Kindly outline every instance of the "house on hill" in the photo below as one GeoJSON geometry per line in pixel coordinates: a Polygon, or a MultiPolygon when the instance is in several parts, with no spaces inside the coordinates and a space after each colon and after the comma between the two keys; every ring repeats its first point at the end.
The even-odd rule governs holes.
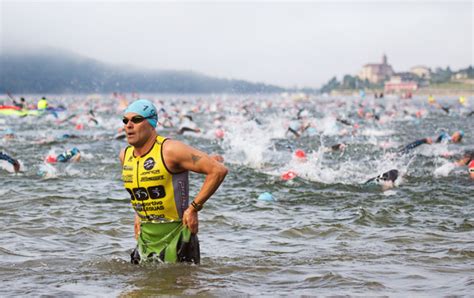
{"type": "Polygon", "coordinates": [[[414,74],[420,78],[422,79],[429,80],[431,76],[431,69],[425,66],[415,66],[411,68],[410,69],[410,73],[414,74]]]}
{"type": "Polygon", "coordinates": [[[392,66],[387,62],[387,56],[384,54],[382,58],[382,63],[378,64],[374,63],[364,65],[361,71],[359,72],[358,77],[362,80],[367,80],[371,83],[377,84],[389,79],[394,73],[392,66]]]}

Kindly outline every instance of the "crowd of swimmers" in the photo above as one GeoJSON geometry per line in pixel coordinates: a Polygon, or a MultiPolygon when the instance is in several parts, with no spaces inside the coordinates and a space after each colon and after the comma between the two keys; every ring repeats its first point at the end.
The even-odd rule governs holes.
{"type": "MultiPolygon", "coordinates": [[[[174,129],[176,134],[200,134],[204,131],[194,122],[193,113],[198,111],[186,111],[173,104],[165,110],[163,102],[159,102],[163,105],[159,111],[160,126],[169,129],[174,129]]],[[[286,132],[286,138],[297,138],[313,136],[318,133],[308,110],[299,107],[295,112],[293,119],[289,120],[286,132]]],[[[409,154],[416,148],[422,145],[428,145],[438,143],[442,144],[450,143],[455,144],[460,143],[465,136],[464,131],[460,130],[450,135],[444,131],[435,137],[427,137],[413,141],[398,150],[398,154],[403,155],[409,154]]],[[[80,129],[79,119],[84,122],[98,125],[99,121],[93,109],[89,109],[86,113],[71,113],[68,117],[57,121],[58,125],[69,122],[77,125],[75,129],[80,129]]],[[[73,148],[56,156],[47,156],[46,161],[51,163],[58,162],[79,161],[80,153],[77,148],[73,148]]],[[[334,117],[337,123],[343,126],[347,134],[355,135],[358,131],[359,126],[354,117],[350,120],[346,119],[352,115],[342,116],[338,115],[334,117]]],[[[374,108],[370,110],[360,102],[359,109],[355,112],[355,116],[365,120],[370,119],[381,121],[383,115],[374,108]]],[[[399,176],[398,170],[393,169],[366,181],[366,185],[374,182],[387,181],[394,182],[399,176]]],[[[243,115],[254,121],[258,126],[262,123],[252,105],[244,105],[240,107],[243,115]]],[[[221,114],[215,117],[215,138],[224,138],[225,130],[222,125],[227,117],[221,114]]],[[[324,152],[344,151],[350,144],[339,142],[323,148],[324,152]]],[[[428,99],[429,105],[444,112],[449,114],[452,109],[448,106],[442,106],[431,95],[428,99]]],[[[17,160],[2,151],[0,158],[12,164],[16,171],[20,171],[20,165],[17,160]]],[[[22,96],[19,101],[12,98],[14,105],[20,109],[31,108],[22,96]]],[[[49,109],[47,97],[43,97],[36,103],[36,108],[40,110],[49,109]]],[[[460,167],[472,164],[472,158],[467,159],[463,158],[453,163],[460,167]]],[[[3,138],[13,138],[13,131],[4,131],[3,138]]],[[[119,130],[116,139],[125,139],[123,130],[119,130]]],[[[60,137],[62,140],[74,137],[74,134],[64,134],[64,138],[60,137]]],[[[424,111],[416,111],[416,117],[421,117],[424,111]]],[[[460,96],[459,103],[464,104],[466,99],[460,96]]],[[[40,142],[53,142],[57,139],[49,139],[40,142]]],[[[374,98],[384,98],[382,94],[374,98]]],[[[471,150],[462,156],[473,156],[468,154],[471,150]]],[[[466,117],[472,116],[470,112],[466,117]]]]}

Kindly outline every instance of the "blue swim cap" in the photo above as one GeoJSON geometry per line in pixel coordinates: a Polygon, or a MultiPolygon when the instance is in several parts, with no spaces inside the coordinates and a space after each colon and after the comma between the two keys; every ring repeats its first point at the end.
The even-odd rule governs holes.
{"type": "Polygon", "coordinates": [[[273,201],[275,200],[271,193],[267,192],[263,192],[265,193],[260,194],[258,198],[258,200],[265,201],[273,201]]]}
{"type": "Polygon", "coordinates": [[[464,136],[464,131],[462,130],[459,131],[461,138],[465,137],[464,136]]]}
{"type": "Polygon", "coordinates": [[[130,104],[124,112],[124,114],[129,113],[135,113],[140,115],[144,117],[151,117],[147,119],[146,119],[150,124],[152,127],[156,127],[158,119],[157,114],[156,108],[151,101],[144,99],[140,99],[130,104]]]}

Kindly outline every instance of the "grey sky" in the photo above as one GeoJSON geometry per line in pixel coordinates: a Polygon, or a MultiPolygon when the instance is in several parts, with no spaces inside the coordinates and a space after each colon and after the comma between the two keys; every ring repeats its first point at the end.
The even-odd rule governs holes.
{"type": "Polygon", "coordinates": [[[79,2],[9,1],[1,0],[1,46],[3,50],[13,45],[28,48],[51,46],[73,51],[79,54],[105,62],[160,69],[191,70],[222,78],[236,78],[287,86],[298,86],[319,87],[334,75],[340,78],[344,74],[356,74],[365,63],[380,61],[384,52],[396,71],[404,71],[415,65],[425,65],[433,68],[450,66],[454,69],[464,68],[473,63],[473,18],[474,10],[472,2],[426,2],[413,1],[391,2],[276,2],[139,2],[91,1],[79,2]]]}

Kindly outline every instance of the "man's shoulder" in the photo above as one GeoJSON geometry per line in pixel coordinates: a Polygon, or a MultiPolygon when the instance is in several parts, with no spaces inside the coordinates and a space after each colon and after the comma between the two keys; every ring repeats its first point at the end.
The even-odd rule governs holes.
{"type": "Polygon", "coordinates": [[[166,142],[163,143],[162,150],[164,155],[179,155],[189,150],[190,146],[189,146],[182,142],[178,140],[172,139],[166,139],[166,142]]]}

